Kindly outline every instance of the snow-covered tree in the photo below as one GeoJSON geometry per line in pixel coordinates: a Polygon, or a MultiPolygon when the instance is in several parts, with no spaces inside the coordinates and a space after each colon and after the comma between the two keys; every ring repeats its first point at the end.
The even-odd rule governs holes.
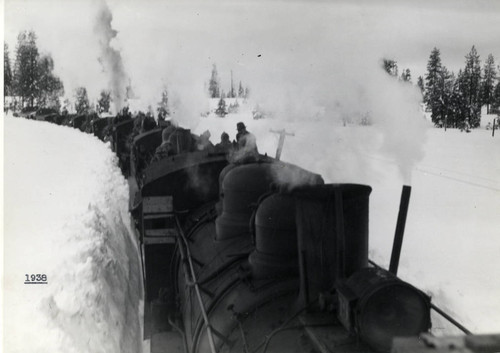
{"type": "Polygon", "coordinates": [[[492,54],[489,54],[484,66],[484,71],[483,79],[481,83],[481,98],[482,104],[486,104],[487,110],[487,114],[491,113],[490,112],[490,106],[493,102],[493,93],[495,88],[495,84],[497,72],[496,73],[494,58],[492,54]]]}
{"type": "Polygon", "coordinates": [[[218,103],[218,107],[215,112],[218,116],[224,117],[227,113],[226,107],[226,103],[224,99],[224,93],[223,91],[220,99],[218,103]]]}
{"type": "Polygon", "coordinates": [[[417,81],[417,85],[419,88],[423,96],[425,89],[424,84],[424,80],[422,76],[419,76],[417,81]]]}
{"type": "Polygon", "coordinates": [[[469,109],[468,103],[464,95],[464,92],[462,88],[465,84],[463,71],[461,68],[454,83],[452,100],[452,104],[454,115],[454,123],[453,127],[460,128],[465,126],[467,120],[467,116],[469,109]]]}
{"type": "Polygon", "coordinates": [[[228,94],[228,98],[235,98],[236,96],[236,94],[233,81],[233,73],[231,69],[231,75],[230,92],[228,94]]]}
{"type": "Polygon", "coordinates": [[[474,46],[473,46],[470,51],[466,56],[465,69],[464,67],[461,87],[464,98],[468,105],[469,110],[466,116],[466,120],[470,126],[474,128],[480,126],[481,106],[480,94],[481,74],[480,58],[474,46]]]}
{"type": "Polygon", "coordinates": [[[404,82],[411,82],[411,74],[410,69],[407,68],[402,71],[400,79],[404,82]]]}
{"type": "Polygon", "coordinates": [[[435,107],[439,109],[438,115],[437,113],[436,118],[439,117],[439,120],[435,120],[437,124],[444,127],[450,127],[454,126],[456,117],[454,107],[452,103],[454,98],[453,95],[453,90],[455,81],[455,77],[453,73],[450,73],[446,67],[442,67],[440,71],[439,83],[441,86],[439,104],[435,107]]]}
{"type": "Polygon", "coordinates": [[[159,120],[163,120],[170,115],[169,105],[168,90],[166,86],[165,86],[162,91],[161,96],[161,100],[158,104],[157,111],[159,120]]]}
{"type": "Polygon", "coordinates": [[[14,80],[15,94],[21,97],[23,106],[25,101],[27,101],[29,107],[33,107],[35,103],[35,100],[39,94],[38,79],[39,72],[37,63],[38,63],[39,54],[36,42],[36,34],[32,31],[23,31],[18,36],[18,41],[16,49],[16,56],[14,68],[14,80]]]}
{"type": "Polygon", "coordinates": [[[244,97],[244,92],[245,94],[242,84],[241,80],[239,83],[238,93],[238,97],[244,97]]]}
{"type": "Polygon", "coordinates": [[[86,88],[84,87],[80,87],[76,89],[75,96],[75,109],[77,114],[85,114],[89,112],[90,108],[90,106],[86,88]]]}
{"type": "Polygon", "coordinates": [[[391,59],[385,59],[384,57],[383,62],[383,68],[389,75],[397,77],[398,75],[398,66],[396,61],[391,59]]]}
{"type": "Polygon", "coordinates": [[[239,104],[238,100],[235,100],[235,102],[230,104],[228,108],[228,113],[238,113],[239,109],[239,104]]]}
{"type": "Polygon", "coordinates": [[[443,111],[444,111],[443,104],[443,93],[444,85],[443,78],[447,75],[443,75],[443,68],[441,63],[440,52],[436,47],[432,49],[427,65],[427,73],[425,76],[425,83],[424,102],[431,111],[431,118],[433,123],[437,125],[441,124],[444,120],[443,111]]]}
{"type": "Polygon", "coordinates": [[[5,42],[4,45],[4,96],[8,96],[12,94],[11,93],[13,81],[9,52],[8,46],[5,42]]]}
{"type": "Polygon", "coordinates": [[[209,83],[209,94],[211,98],[215,98],[220,97],[219,82],[219,80],[216,66],[214,63],[213,66],[209,83]]]}
{"type": "Polygon", "coordinates": [[[499,114],[500,112],[500,80],[496,85],[494,90],[493,93],[491,109],[491,113],[492,112],[499,114]]]}

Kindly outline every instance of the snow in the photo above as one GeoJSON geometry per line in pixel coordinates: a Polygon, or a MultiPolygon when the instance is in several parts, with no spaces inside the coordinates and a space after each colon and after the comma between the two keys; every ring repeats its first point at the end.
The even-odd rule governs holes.
{"type": "MultiPolygon", "coordinates": [[[[140,306],[142,295],[137,247],[130,228],[127,185],[116,166],[116,160],[108,146],[91,136],[70,128],[17,118],[5,117],[5,250],[4,301],[5,345],[12,352],[140,352],[142,343],[140,306]],[[47,273],[48,285],[24,285],[25,274],[47,273]]],[[[411,182],[412,192],[399,271],[401,277],[432,295],[433,303],[452,315],[473,333],[500,332],[500,256],[500,162],[499,157],[500,134],[494,137],[483,128],[465,134],[453,129],[436,129],[422,119],[423,123],[408,129],[405,124],[380,126],[346,125],[320,117],[304,121],[275,119],[252,120],[252,105],[249,101],[239,113],[220,118],[212,114],[189,127],[197,134],[209,129],[215,144],[224,130],[235,138],[237,122],[243,121],[256,137],[260,151],[274,156],[278,138],[270,129],[284,129],[295,134],[286,137],[282,159],[323,175],[326,182],[353,182],[371,185],[373,189],[370,201],[370,258],[388,268],[402,185],[411,182]],[[398,136],[400,145],[411,139],[418,151],[404,152],[420,156],[411,167],[411,179],[404,175],[398,162],[401,157],[389,150],[386,139],[390,134],[398,136]]],[[[436,316],[433,320],[434,332],[438,334],[457,333],[436,316]]]]}
{"type": "Polygon", "coordinates": [[[127,184],[116,165],[116,159],[109,147],[93,137],[70,128],[18,118],[5,117],[5,154],[4,277],[4,347],[11,352],[139,352],[142,342],[140,303],[142,296],[142,282],[139,278],[140,271],[137,247],[130,227],[127,184]],[[26,274],[46,274],[48,284],[24,284],[26,274]]]}

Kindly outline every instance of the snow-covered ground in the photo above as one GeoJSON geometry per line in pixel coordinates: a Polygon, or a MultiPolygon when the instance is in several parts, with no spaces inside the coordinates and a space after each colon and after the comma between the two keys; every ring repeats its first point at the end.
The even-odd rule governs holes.
{"type": "Polygon", "coordinates": [[[94,137],[70,128],[18,118],[5,117],[4,202],[4,292],[3,315],[5,352],[98,352],[109,353],[140,352],[142,338],[140,304],[142,297],[142,283],[139,278],[139,262],[137,248],[130,229],[127,184],[116,165],[115,157],[109,148],[94,137]],[[26,279],[38,281],[37,274],[46,276],[48,284],[25,284],[26,279]]]}
{"type": "MultiPolygon", "coordinates": [[[[93,137],[72,129],[39,122],[7,117],[5,121],[5,225],[4,340],[9,352],[139,352],[141,348],[140,314],[139,309],[142,292],[136,246],[129,226],[127,185],[116,166],[116,161],[108,147],[93,137]],[[48,275],[48,285],[24,285],[26,273],[48,275]]],[[[420,144],[421,159],[412,167],[411,180],[402,176],[399,165],[385,147],[389,134],[373,126],[342,125],[323,120],[300,122],[265,119],[253,121],[250,106],[245,106],[241,113],[219,118],[212,114],[191,128],[197,134],[209,129],[215,144],[223,130],[235,137],[237,121],[243,121],[256,136],[260,151],[274,156],[278,139],[269,129],[285,129],[295,135],[286,138],[282,159],[322,174],[326,182],[354,182],[372,185],[370,216],[370,256],[380,265],[388,267],[402,184],[411,182],[412,194],[400,266],[399,275],[432,295],[434,303],[453,315],[469,329],[477,333],[500,332],[500,175],[500,134],[492,138],[490,130],[478,129],[467,134],[450,129],[446,132],[427,126],[420,144]]],[[[435,333],[453,333],[438,319],[434,319],[435,333]]],[[[411,136],[412,130],[392,132],[411,136]]]]}

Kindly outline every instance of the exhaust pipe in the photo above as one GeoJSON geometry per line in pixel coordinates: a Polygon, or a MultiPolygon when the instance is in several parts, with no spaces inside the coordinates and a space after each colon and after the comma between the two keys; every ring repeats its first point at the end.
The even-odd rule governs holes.
{"type": "Polygon", "coordinates": [[[407,215],[411,190],[411,186],[407,185],[403,185],[400,204],[398,217],[396,227],[392,251],[390,262],[389,270],[392,274],[397,275],[404,233],[407,215]]]}

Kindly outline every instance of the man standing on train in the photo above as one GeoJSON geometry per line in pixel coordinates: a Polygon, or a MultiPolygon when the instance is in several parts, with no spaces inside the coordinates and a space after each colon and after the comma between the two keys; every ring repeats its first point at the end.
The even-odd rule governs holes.
{"type": "Polygon", "coordinates": [[[246,130],[246,125],[242,122],[238,122],[237,125],[237,130],[238,132],[236,136],[236,146],[238,150],[252,151],[256,153],[258,153],[255,136],[253,134],[246,130]]]}
{"type": "Polygon", "coordinates": [[[242,121],[237,124],[237,131],[236,140],[234,143],[235,147],[235,151],[232,158],[235,161],[243,162],[248,161],[252,161],[258,159],[258,151],[256,143],[256,139],[253,134],[246,130],[246,126],[242,121]]]}

